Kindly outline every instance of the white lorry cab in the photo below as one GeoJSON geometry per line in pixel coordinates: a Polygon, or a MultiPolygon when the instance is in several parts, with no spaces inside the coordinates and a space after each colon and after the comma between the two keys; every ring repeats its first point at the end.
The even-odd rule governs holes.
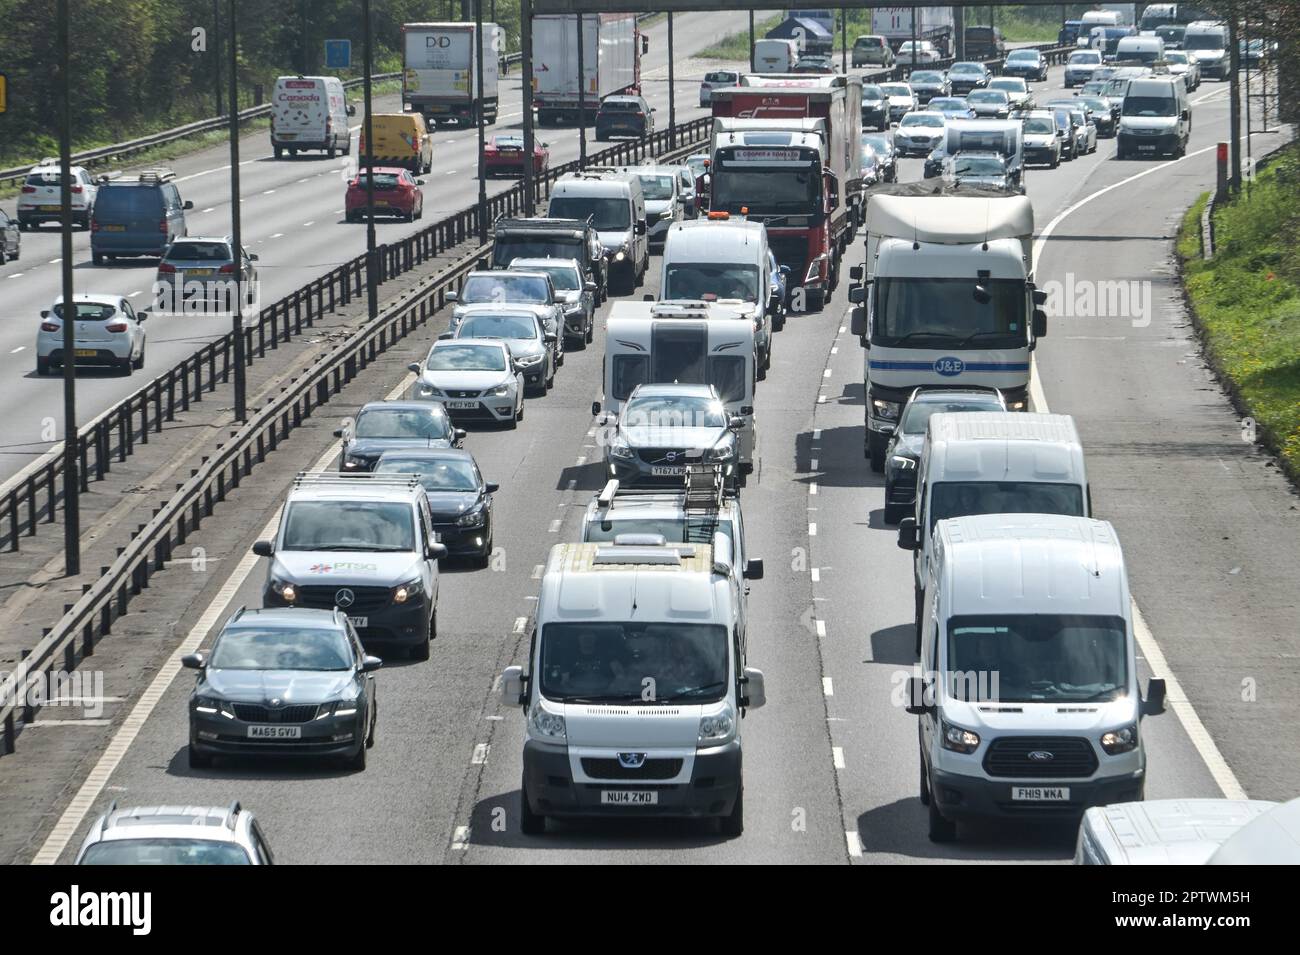
{"type": "Polygon", "coordinates": [[[1080,19],[1082,24],[1086,27],[1107,26],[1116,27],[1124,24],[1124,17],[1118,10],[1090,10],[1083,13],[1080,19]]]}
{"type": "MultiPolygon", "coordinates": [[[[866,207],[866,283],[850,288],[851,328],[863,348],[867,396],[865,453],[874,471],[883,470],[885,450],[906,398],[915,387],[925,385],[973,385],[999,389],[1011,411],[1026,408],[1031,353],[1046,331],[1045,292],[1034,287],[1032,254],[1033,212],[1029,199],[1021,195],[974,195],[958,186],[941,196],[919,194],[915,183],[870,196],[866,207]]],[[[849,272],[856,281],[864,278],[860,266],[849,272]]]]}
{"type": "Polygon", "coordinates": [[[935,559],[925,589],[920,674],[906,683],[906,711],[919,717],[921,800],[929,809],[929,838],[935,842],[952,841],[959,821],[984,819],[1077,821],[1090,806],[1143,799],[1146,764],[1141,718],[1164,712],[1165,681],[1152,678],[1145,702],[1139,692],[1131,601],[1123,556],[1113,528],[1107,522],[1049,514],[988,514],[941,521],[936,531],[935,559]]]}
{"type": "Polygon", "coordinates": [[[713,544],[584,543],[554,545],[545,564],[526,666],[507,667],[502,678],[503,703],[523,708],[526,721],[521,792],[521,831],[541,836],[547,816],[686,816],[719,818],[724,835],[737,836],[743,831],[742,716],[765,703],[763,673],[747,666],[739,584],[715,548],[727,549],[726,536],[718,534],[713,544]]]}
{"type": "Polygon", "coordinates": [[[772,293],[772,263],[766,230],[763,224],[730,217],[728,212],[711,212],[705,220],[675,223],[668,231],[663,253],[659,296],[662,301],[680,300],[718,302],[734,309],[753,323],[757,361],[757,377],[762,381],[770,367],[774,318],[781,304],[772,293]]]}
{"type": "Polygon", "coordinates": [[[922,599],[934,558],[934,531],[941,520],[980,514],[1044,513],[1086,517],[1091,515],[1091,502],[1082,446],[1073,419],[1067,415],[1035,413],[995,412],[939,413],[931,415],[917,473],[914,514],[899,521],[898,546],[913,551],[918,648],[922,635],[922,599]]]}
{"type": "Polygon", "coordinates": [[[1082,815],[1073,862],[1077,865],[1204,865],[1222,844],[1250,821],[1277,805],[1273,802],[1241,799],[1184,798],[1113,804],[1090,808],[1082,815]]]}
{"type": "Polygon", "coordinates": [[[281,76],[276,79],[271,95],[270,136],[274,155],[278,160],[286,150],[292,157],[302,150],[323,150],[331,159],[339,152],[348,156],[351,151],[351,135],[347,118],[355,113],[355,108],[347,104],[343,85],[337,77],[311,76],[281,76]]]}
{"type": "Polygon", "coordinates": [[[731,305],[697,301],[651,302],[617,301],[612,306],[606,326],[606,351],[603,364],[603,401],[593,402],[592,415],[606,414],[616,418],[635,389],[641,384],[712,384],[729,415],[745,419],[737,438],[738,459],[743,473],[752,470],[757,444],[757,434],[754,405],[756,346],[753,322],[731,305]]]}

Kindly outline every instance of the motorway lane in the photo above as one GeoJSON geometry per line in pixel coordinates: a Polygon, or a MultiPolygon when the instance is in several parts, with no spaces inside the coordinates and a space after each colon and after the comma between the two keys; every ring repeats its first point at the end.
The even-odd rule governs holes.
{"type": "MultiPolygon", "coordinates": [[[[263,304],[268,304],[365,251],[365,226],[343,223],[344,177],[356,155],[331,159],[315,154],[277,161],[271,157],[267,131],[241,139],[241,214],[245,245],[258,255],[263,304]]],[[[25,412],[10,421],[0,448],[0,481],[7,479],[50,447],[49,432],[62,433],[62,396],[60,378],[35,375],[34,342],[38,316],[60,293],[60,235],[53,227],[23,234],[23,257],[0,270],[0,402],[25,412]]],[[[145,371],[127,378],[105,370],[86,369],[78,374],[78,416],[82,424],[229,329],[229,319],[158,315],[147,321],[148,347],[145,371]]],[[[425,220],[411,224],[378,220],[378,242],[392,242],[474,202],[476,197],[477,137],[473,128],[436,131],[434,138],[434,168],[425,176],[425,220]]],[[[215,147],[168,164],[176,171],[183,198],[195,203],[187,221],[190,235],[224,234],[229,231],[229,148],[215,147]]],[[[101,267],[91,265],[88,233],[74,232],[77,289],[129,295],[138,308],[149,302],[157,260],[131,258],[101,267]]],[[[666,24],[649,27],[650,49],[643,59],[643,85],[660,129],[668,126],[666,24]]],[[[725,14],[683,14],[675,23],[675,45],[679,59],[707,46],[725,21],[725,14]]],[[[502,113],[492,131],[521,128],[520,74],[517,70],[503,80],[502,113]]],[[[538,128],[538,139],[550,143],[551,161],[558,164],[578,158],[577,128],[538,128]]],[[[685,75],[674,76],[679,123],[706,113],[697,106],[700,75],[685,75]]],[[[401,109],[399,95],[377,98],[376,111],[401,109]]],[[[489,180],[490,195],[509,189],[514,181],[489,180]]],[[[608,145],[595,142],[589,131],[589,154],[608,145]]],[[[16,200],[8,200],[3,207],[13,214],[16,200]]]]}
{"type": "MultiPolygon", "coordinates": [[[[448,572],[442,583],[439,637],[430,664],[392,664],[381,671],[379,740],[364,775],[317,767],[277,769],[242,762],[195,774],[184,763],[186,678],[175,681],[110,780],[116,799],[135,804],[172,801],[220,804],[236,796],[257,813],[285,862],[424,861],[846,861],[888,861],[1065,859],[1071,851],[1069,832],[997,829],[945,848],[929,844],[917,795],[914,721],[888,703],[894,675],[910,666],[910,560],[880,522],[881,490],[861,461],[861,351],[844,330],[842,292],[824,313],[792,318],[776,339],[773,371],[757,393],[762,458],[743,499],[753,552],[767,560],[767,579],[753,584],[751,663],[768,673],[769,705],[746,718],[748,833],[740,840],[724,842],[702,824],[568,823],[539,840],[522,837],[515,826],[522,726],[519,711],[501,709],[492,686],[502,666],[524,660],[523,636],[514,632],[537,588],[535,574],[551,542],[574,537],[581,509],[600,480],[587,405],[599,389],[600,340],[584,353],[570,353],[551,396],[531,402],[519,432],[473,432],[468,442],[489,479],[499,481],[497,539],[506,563],[499,571],[448,572]]],[[[1147,724],[1151,772],[1150,797],[1219,793],[1175,716],[1170,714],[1147,724]]],[[[1104,142],[1100,154],[1031,176],[1031,195],[1040,224],[1069,204],[1088,176],[1098,184],[1120,180],[1145,164],[1106,162],[1111,146],[1104,142]]],[[[1041,353],[1054,411],[1087,411],[1056,392],[1052,353],[1041,353]]],[[[326,447],[331,421],[306,424],[301,447],[326,447]]],[[[233,603],[259,604],[260,567],[240,589],[233,603]]],[[[1049,245],[1038,275],[1044,281],[1070,260],[1049,245]]],[[[1197,114],[1201,136],[1212,136],[1222,124],[1220,107],[1197,114]]],[[[393,356],[386,382],[366,397],[376,397],[399,382],[403,359],[393,356]]],[[[1091,369],[1091,353],[1063,356],[1062,367],[1091,369]]],[[[1107,517],[1113,491],[1097,487],[1098,513],[1107,517]]],[[[908,160],[902,178],[919,176],[919,160],[908,160]]],[[[1128,207],[1117,189],[1110,212],[1128,207]]],[[[1170,633],[1155,627],[1166,650],[1170,633]]]]}

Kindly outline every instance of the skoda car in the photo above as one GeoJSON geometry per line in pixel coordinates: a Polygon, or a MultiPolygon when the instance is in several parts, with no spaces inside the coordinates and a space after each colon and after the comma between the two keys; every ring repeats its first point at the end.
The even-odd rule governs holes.
{"type": "Polygon", "coordinates": [[[451,557],[468,557],[479,568],[487,568],[493,550],[492,495],[500,488],[497,484],[484,481],[473,456],[464,449],[394,451],[383,454],[375,468],[376,473],[416,474],[426,493],[434,530],[451,557]]]}
{"type": "Polygon", "coordinates": [[[449,447],[458,446],[466,434],[463,430],[454,428],[446,410],[440,403],[427,401],[379,401],[366,404],[357,415],[351,427],[337,430],[334,435],[343,439],[340,470],[345,473],[362,473],[370,471],[382,453],[392,449],[449,447]]]}

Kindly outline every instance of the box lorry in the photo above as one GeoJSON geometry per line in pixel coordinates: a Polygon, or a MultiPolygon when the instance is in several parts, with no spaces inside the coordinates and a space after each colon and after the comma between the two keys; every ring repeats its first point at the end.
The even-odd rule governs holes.
{"type": "MultiPolygon", "coordinates": [[[[583,78],[587,122],[591,121],[605,96],[640,93],[640,56],[645,45],[634,14],[602,14],[583,14],[583,78]]],[[[539,125],[576,121],[578,117],[579,87],[576,15],[546,15],[533,18],[533,100],[539,125]]]]}
{"type": "Polygon", "coordinates": [[[482,35],[477,37],[475,23],[407,23],[402,26],[403,72],[403,110],[421,112],[430,125],[454,123],[458,125],[477,124],[479,108],[483,110],[486,123],[494,123],[498,113],[498,51],[503,31],[496,23],[484,23],[482,35]],[[474,51],[482,56],[483,90],[479,90],[474,51]]]}
{"type": "Polygon", "coordinates": [[[928,7],[876,7],[872,9],[872,33],[885,37],[895,54],[903,42],[912,40],[914,35],[918,41],[930,41],[939,50],[942,57],[952,56],[955,35],[953,8],[949,6],[932,6],[928,7]],[[915,16],[915,29],[913,29],[913,16],[915,16]]]}
{"type": "Polygon", "coordinates": [[[1011,410],[1025,410],[1030,372],[1030,352],[1046,333],[1045,292],[1034,287],[1032,254],[1033,208],[1027,197],[958,186],[944,187],[938,195],[933,186],[906,183],[868,196],[866,222],[866,274],[857,266],[850,275],[865,282],[850,289],[851,328],[864,350],[864,378],[867,392],[865,453],[874,472],[883,470],[885,449],[907,396],[915,386],[935,384],[972,384],[999,389],[1011,410]]]}

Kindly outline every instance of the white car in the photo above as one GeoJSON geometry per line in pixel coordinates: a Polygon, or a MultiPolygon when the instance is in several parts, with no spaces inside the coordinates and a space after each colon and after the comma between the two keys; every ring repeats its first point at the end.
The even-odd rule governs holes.
{"type": "Polygon", "coordinates": [[[1165,55],[1165,60],[1170,74],[1177,76],[1183,76],[1188,92],[1193,91],[1199,87],[1201,80],[1199,61],[1194,53],[1179,51],[1168,51],[1165,55]]]}
{"type": "Polygon", "coordinates": [[[896,63],[901,64],[916,65],[937,63],[941,58],[940,54],[931,41],[915,41],[908,40],[900,44],[896,56],[896,63]],[[912,51],[915,45],[915,53],[912,51]]]}
{"type": "Polygon", "coordinates": [[[1067,89],[1090,81],[1095,71],[1102,67],[1102,56],[1100,52],[1095,50],[1078,50],[1071,53],[1064,72],[1064,84],[1067,89]]]}
{"type": "Polygon", "coordinates": [[[419,376],[412,392],[413,397],[441,402],[454,422],[473,421],[500,422],[513,429],[524,413],[524,377],[505,342],[497,339],[462,338],[435,341],[424,361],[407,366],[419,376]]]}
{"type": "Polygon", "coordinates": [[[916,155],[926,156],[943,142],[946,132],[945,120],[941,113],[925,111],[910,112],[903,116],[894,134],[895,151],[901,156],[916,155]]]}
{"type": "MultiPolygon", "coordinates": [[[[83,293],[75,295],[74,364],[111,367],[128,376],[135,370],[143,367],[145,360],[146,335],[142,325],[145,315],[136,313],[128,299],[120,296],[83,293]]],[[[63,298],[57,297],[50,309],[42,311],[36,346],[38,375],[48,375],[54,367],[63,365],[63,298]]]]}
{"type": "Polygon", "coordinates": [[[907,113],[918,109],[919,103],[916,94],[907,83],[898,82],[880,83],[880,88],[884,94],[888,104],[889,120],[896,123],[907,113]]]}
{"type": "MultiPolygon", "coordinates": [[[[29,171],[18,198],[17,215],[20,231],[37,228],[44,222],[59,222],[61,218],[61,170],[57,159],[47,157],[29,171]]],[[[73,165],[70,169],[72,183],[70,199],[73,222],[83,229],[89,229],[98,187],[86,169],[73,165]]]]}

